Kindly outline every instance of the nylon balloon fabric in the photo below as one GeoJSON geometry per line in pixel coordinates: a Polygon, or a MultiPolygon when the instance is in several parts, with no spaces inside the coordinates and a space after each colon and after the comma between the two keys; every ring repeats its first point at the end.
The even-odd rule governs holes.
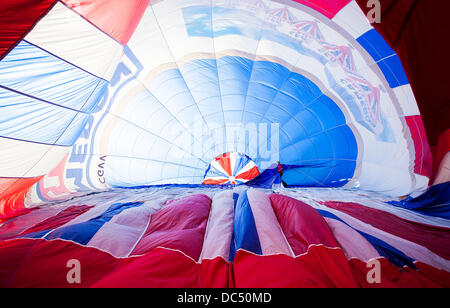
{"type": "Polygon", "coordinates": [[[70,255],[90,268],[81,287],[115,286],[132,282],[139,286],[191,286],[252,287],[261,286],[372,287],[365,279],[368,265],[376,259],[387,277],[380,286],[449,286],[448,217],[448,147],[440,146],[438,155],[444,164],[439,168],[435,165],[419,107],[399,56],[370,22],[355,0],[191,0],[116,0],[4,1],[0,4],[0,240],[0,286],[68,286],[62,263],[70,255]],[[290,271],[290,276],[278,277],[279,271],[290,271]],[[52,273],[39,281],[42,271],[52,273]],[[432,180],[441,185],[431,187],[432,180]],[[274,269],[263,273],[262,268],[274,269]]]}

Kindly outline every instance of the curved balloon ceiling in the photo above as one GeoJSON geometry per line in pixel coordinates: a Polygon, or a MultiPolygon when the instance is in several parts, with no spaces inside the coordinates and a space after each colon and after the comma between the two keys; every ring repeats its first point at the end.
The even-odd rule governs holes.
{"type": "Polygon", "coordinates": [[[431,154],[419,109],[399,57],[369,22],[355,0],[1,0],[0,13],[0,287],[402,287],[450,287],[450,197],[448,144],[442,143],[435,155],[444,161],[431,189],[428,185],[432,176],[431,154]]]}
{"type": "MultiPolygon", "coordinates": [[[[234,1],[181,0],[145,1],[64,0],[60,1],[36,1],[24,7],[23,20],[3,36],[0,66],[0,201],[3,216],[29,205],[65,197],[73,192],[148,185],[215,183],[210,164],[223,153],[234,153],[233,165],[237,155],[251,161],[259,172],[278,162],[285,167],[282,179],[287,186],[341,187],[368,190],[392,196],[405,196],[427,188],[430,175],[430,152],[417,104],[399,58],[368,21],[354,1],[268,1],[264,0],[234,1]]],[[[221,169],[222,174],[233,182],[236,175],[221,169]]],[[[13,6],[13,0],[2,3],[6,11],[13,6]]],[[[5,25],[13,22],[4,18],[5,25]]]]}

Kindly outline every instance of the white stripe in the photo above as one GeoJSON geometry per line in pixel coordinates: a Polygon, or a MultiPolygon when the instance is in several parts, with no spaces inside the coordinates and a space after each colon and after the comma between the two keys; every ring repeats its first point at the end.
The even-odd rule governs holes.
{"type": "Polygon", "coordinates": [[[36,26],[25,38],[29,42],[40,47],[73,64],[86,70],[99,77],[109,80],[111,77],[122,54],[123,47],[113,39],[98,29],[69,8],[58,2],[52,9],[36,26]]]}
{"type": "Polygon", "coordinates": [[[332,19],[336,24],[340,26],[355,38],[358,38],[365,33],[369,31],[373,28],[357,3],[354,0],[347,5],[332,19]]]}
{"type": "Polygon", "coordinates": [[[230,161],[230,165],[231,173],[232,176],[237,176],[234,173],[234,172],[238,157],[238,153],[234,152],[230,153],[230,158],[229,156],[230,161]]]}
{"type": "Polygon", "coordinates": [[[201,254],[199,259],[202,261],[205,260],[211,260],[217,257],[221,257],[228,262],[229,257],[231,241],[233,231],[234,213],[234,206],[233,191],[229,190],[215,195],[212,200],[212,204],[205,234],[204,242],[201,254]]]}
{"type": "Polygon", "coordinates": [[[394,92],[402,109],[402,115],[405,116],[411,116],[420,115],[419,107],[418,106],[414,95],[411,86],[408,84],[393,89],[394,92]]]}
{"type": "Polygon", "coordinates": [[[108,252],[114,256],[119,258],[126,257],[135,246],[143,233],[145,232],[153,214],[162,208],[163,204],[164,203],[156,201],[154,202],[146,202],[144,205],[127,209],[115,216],[108,222],[103,225],[88,243],[87,246],[97,248],[108,252]]]}
{"type": "Polygon", "coordinates": [[[70,148],[66,147],[53,146],[9,139],[0,137],[0,177],[36,177],[44,175],[50,171],[62,160],[65,155],[69,152],[70,148]]]}
{"type": "Polygon", "coordinates": [[[245,166],[236,174],[236,178],[239,174],[240,175],[250,170],[256,166],[256,164],[252,161],[251,161],[245,166]]]}
{"type": "Polygon", "coordinates": [[[285,236],[273,209],[268,194],[260,190],[251,188],[247,192],[248,199],[255,220],[255,224],[263,255],[273,255],[282,254],[294,257],[294,253],[290,245],[285,236]]]}
{"type": "Polygon", "coordinates": [[[228,178],[230,176],[227,173],[218,162],[219,161],[214,160],[211,164],[212,167],[218,170],[218,171],[223,173],[224,177],[228,178]]]}

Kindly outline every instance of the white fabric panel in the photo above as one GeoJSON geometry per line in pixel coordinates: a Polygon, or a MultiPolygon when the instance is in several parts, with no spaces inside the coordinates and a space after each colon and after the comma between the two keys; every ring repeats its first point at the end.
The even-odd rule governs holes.
{"type": "MultiPolygon", "coordinates": [[[[397,139],[395,143],[383,142],[358,123],[355,123],[363,141],[364,148],[362,152],[362,158],[360,162],[360,174],[357,180],[359,185],[359,188],[388,194],[394,196],[405,196],[412,192],[413,188],[413,179],[410,172],[411,154],[408,150],[407,141],[403,136],[396,136],[397,139]]],[[[391,124],[399,126],[393,128],[392,131],[402,131],[402,124],[398,121],[392,121],[391,124]]]]}
{"type": "Polygon", "coordinates": [[[0,138],[0,168],[1,172],[0,177],[36,177],[44,175],[55,166],[55,162],[58,162],[69,152],[70,148],[57,146],[52,146],[16,140],[4,138],[0,138]]]}
{"type": "Polygon", "coordinates": [[[334,219],[326,218],[325,219],[333,234],[343,250],[347,258],[347,259],[351,259],[356,258],[366,262],[380,257],[379,253],[375,249],[362,235],[355,230],[349,227],[340,221],[334,219]]]}
{"type": "Polygon", "coordinates": [[[232,234],[233,234],[234,210],[234,206],[233,191],[230,190],[215,194],[212,200],[212,205],[206,231],[200,260],[211,260],[217,257],[222,257],[223,259],[228,261],[229,257],[232,234]]]}
{"type": "Polygon", "coordinates": [[[25,38],[25,40],[44,49],[49,52],[99,77],[109,80],[122,54],[123,46],[91,24],[69,8],[58,2],[53,8],[36,26],[25,38]]]}
{"type": "Polygon", "coordinates": [[[332,20],[344,29],[355,38],[359,37],[368,31],[370,31],[372,28],[368,20],[364,15],[361,10],[357,3],[353,0],[338,13],[332,20]]]}
{"type": "Polygon", "coordinates": [[[263,191],[256,189],[248,189],[247,194],[251,209],[252,210],[259,239],[263,255],[271,255],[282,254],[294,257],[294,253],[285,237],[272,206],[268,195],[263,191]]]}
{"type": "Polygon", "coordinates": [[[415,186],[414,193],[410,195],[415,196],[419,196],[425,192],[429,187],[430,182],[430,178],[427,177],[419,174],[414,174],[415,178],[415,186]]]}
{"type": "Polygon", "coordinates": [[[170,48],[170,52],[175,60],[177,61],[187,54],[198,52],[205,53],[214,53],[214,48],[212,38],[202,39],[190,38],[186,32],[186,26],[182,10],[183,7],[192,6],[211,6],[211,0],[196,0],[187,2],[182,0],[171,1],[164,1],[153,6],[152,7],[158,24],[156,29],[159,29],[164,37],[166,43],[170,48]]]}
{"type": "Polygon", "coordinates": [[[155,202],[128,209],[113,217],[109,222],[105,223],[89,242],[86,246],[94,247],[110,253],[116,257],[127,257],[128,255],[133,249],[147,227],[152,215],[162,207],[162,203],[155,202]]]}
{"type": "Polygon", "coordinates": [[[420,111],[415,98],[414,94],[410,85],[408,84],[409,85],[404,85],[393,89],[394,92],[402,109],[403,113],[403,116],[411,116],[420,115],[420,111]]]}

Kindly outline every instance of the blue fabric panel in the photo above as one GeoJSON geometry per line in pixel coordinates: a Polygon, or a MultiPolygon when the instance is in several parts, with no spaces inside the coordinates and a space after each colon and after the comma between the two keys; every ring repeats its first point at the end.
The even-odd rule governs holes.
{"type": "MultiPolygon", "coordinates": [[[[234,232],[233,230],[233,232],[231,241],[230,250],[229,261],[232,262],[234,261],[235,256],[238,249],[236,243],[234,232]]],[[[234,211],[236,210],[236,206],[239,198],[239,194],[235,193],[233,193],[234,207],[234,211]]]]}
{"type": "MultiPolygon", "coordinates": [[[[238,115],[242,115],[242,110],[244,106],[252,70],[253,65],[253,61],[240,57],[231,57],[227,56],[217,60],[217,70],[219,78],[223,110],[226,111],[238,111],[238,115]]],[[[241,120],[235,117],[234,122],[241,120]]]]}
{"type": "Polygon", "coordinates": [[[113,217],[130,208],[141,206],[144,202],[135,202],[133,203],[121,203],[112,205],[110,208],[100,215],[88,221],[81,223],[59,228],[55,230],[49,234],[45,237],[47,240],[60,239],[68,240],[76,242],[85,246],[93,237],[104,224],[110,221],[113,217]]]}
{"type": "Polygon", "coordinates": [[[233,171],[233,175],[235,175],[251,161],[251,159],[247,156],[238,156],[235,163],[235,167],[233,171]]]}
{"type": "Polygon", "coordinates": [[[360,231],[357,231],[367,239],[378,252],[382,256],[389,260],[391,263],[400,268],[403,268],[405,265],[411,267],[409,268],[417,269],[414,264],[414,260],[406,255],[402,252],[383,241],[375,237],[360,231]]]}
{"type": "Polygon", "coordinates": [[[278,165],[274,164],[262,172],[262,173],[252,180],[246,183],[247,186],[249,186],[261,188],[268,188],[268,189],[272,188],[274,184],[280,184],[281,182],[280,174],[278,171],[278,165]]]}
{"type": "Polygon", "coordinates": [[[247,195],[247,191],[243,191],[240,195],[235,208],[234,231],[234,240],[237,250],[242,249],[252,252],[256,254],[262,255],[262,252],[257,232],[254,218],[247,195]]]}
{"type": "Polygon", "coordinates": [[[430,187],[429,190],[422,195],[414,199],[410,199],[398,202],[399,201],[394,201],[388,203],[390,204],[399,207],[405,208],[425,215],[450,219],[450,182],[446,182],[448,183],[444,183],[430,187]]]}
{"type": "Polygon", "coordinates": [[[85,125],[90,115],[82,113],[45,102],[11,91],[0,86],[0,136],[15,139],[39,143],[66,146],[71,146],[75,142],[85,125]]]}
{"type": "Polygon", "coordinates": [[[379,33],[376,29],[372,29],[361,36],[357,40],[367,51],[373,58],[377,62],[383,59],[395,54],[395,51],[391,48],[383,37],[379,33]]]}
{"type": "MultiPolygon", "coordinates": [[[[213,114],[222,113],[222,107],[220,92],[220,86],[218,81],[217,64],[215,59],[202,59],[184,64],[179,70],[188,84],[193,97],[195,98],[198,107],[201,113],[205,116],[211,115],[213,114]]],[[[206,117],[207,122],[210,123],[215,121],[215,119],[210,119],[210,117],[206,117]]],[[[218,123],[223,124],[223,116],[220,114],[220,120],[218,123]]]]}
{"type": "Polygon", "coordinates": [[[0,63],[0,85],[36,98],[76,110],[90,112],[103,94],[106,89],[107,85],[106,81],[91,74],[23,40],[19,45],[10,52],[0,63]]]}
{"type": "Polygon", "coordinates": [[[395,88],[404,85],[409,84],[409,81],[403,68],[400,58],[396,55],[387,58],[377,63],[383,72],[391,88],[395,88]]]}

